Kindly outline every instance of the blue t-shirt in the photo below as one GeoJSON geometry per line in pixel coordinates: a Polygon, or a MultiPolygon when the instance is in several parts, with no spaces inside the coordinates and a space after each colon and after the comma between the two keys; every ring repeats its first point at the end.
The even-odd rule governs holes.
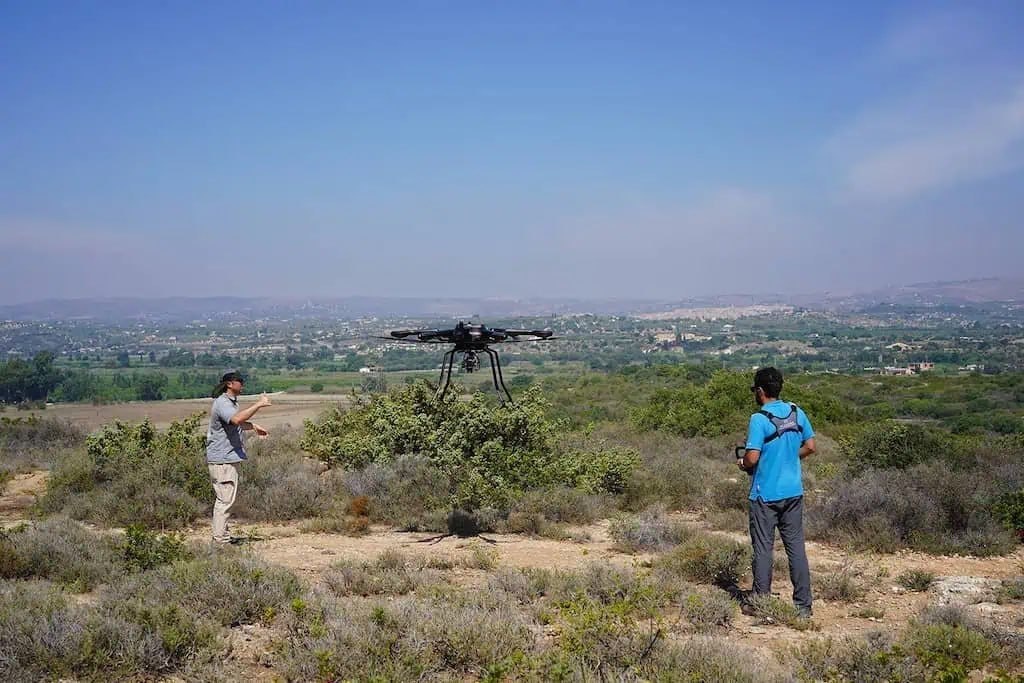
{"type": "MultiPolygon", "coordinates": [[[[765,440],[776,432],[776,428],[766,416],[758,412],[753,414],[750,419],[746,444],[746,450],[760,450],[760,455],[751,483],[749,499],[770,502],[803,495],[802,474],[799,449],[803,442],[813,437],[814,433],[810,423],[803,410],[797,407],[797,424],[802,428],[802,432],[787,432],[766,444],[765,440]]],[[[781,400],[776,400],[762,406],[762,409],[777,417],[783,418],[789,416],[792,404],[781,400]]]]}

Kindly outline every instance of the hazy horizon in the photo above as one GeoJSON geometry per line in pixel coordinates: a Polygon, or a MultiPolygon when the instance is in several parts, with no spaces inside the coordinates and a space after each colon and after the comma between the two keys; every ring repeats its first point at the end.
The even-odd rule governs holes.
{"type": "Polygon", "coordinates": [[[867,2],[845,7],[811,2],[709,4],[699,8],[664,2],[484,5],[467,2],[370,5],[245,3],[99,4],[44,2],[0,6],[0,173],[0,305],[56,298],[210,296],[672,299],[746,292],[797,294],[836,291],[862,292],[889,285],[1020,275],[1024,239],[1024,6],[1005,0],[970,5],[867,2]]]}

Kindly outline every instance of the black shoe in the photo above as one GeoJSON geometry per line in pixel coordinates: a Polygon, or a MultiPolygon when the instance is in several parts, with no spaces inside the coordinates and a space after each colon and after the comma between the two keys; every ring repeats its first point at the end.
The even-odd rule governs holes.
{"type": "Polygon", "coordinates": [[[797,613],[798,617],[805,619],[810,619],[813,615],[813,610],[809,607],[797,607],[797,613]]]}

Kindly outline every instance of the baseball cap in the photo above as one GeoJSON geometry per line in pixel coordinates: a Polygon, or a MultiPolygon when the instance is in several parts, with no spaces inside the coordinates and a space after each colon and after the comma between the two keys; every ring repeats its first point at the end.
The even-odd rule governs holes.
{"type": "Polygon", "coordinates": [[[230,370],[224,374],[221,378],[221,382],[228,382],[237,380],[243,383],[245,382],[245,379],[241,373],[236,370],[230,370]]]}

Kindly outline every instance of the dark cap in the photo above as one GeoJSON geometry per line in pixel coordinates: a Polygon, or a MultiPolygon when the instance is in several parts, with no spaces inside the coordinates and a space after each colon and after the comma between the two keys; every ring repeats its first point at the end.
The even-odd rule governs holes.
{"type": "Polygon", "coordinates": [[[237,380],[243,383],[245,382],[245,378],[238,371],[232,370],[224,374],[221,378],[221,382],[224,383],[237,380]]]}

